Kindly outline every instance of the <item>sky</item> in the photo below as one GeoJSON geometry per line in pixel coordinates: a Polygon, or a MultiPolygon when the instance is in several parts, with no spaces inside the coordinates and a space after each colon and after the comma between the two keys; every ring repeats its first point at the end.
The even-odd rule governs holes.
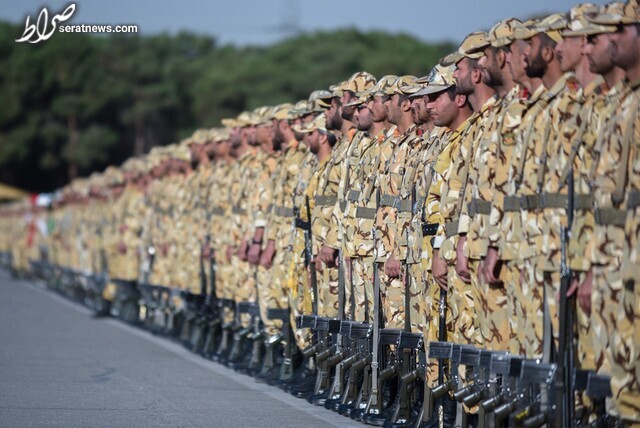
{"type": "MultiPolygon", "coordinates": [[[[299,33],[350,27],[362,30],[381,30],[393,33],[406,33],[426,42],[452,41],[459,42],[470,32],[490,28],[495,22],[508,17],[526,18],[547,13],[567,11],[578,2],[563,0],[451,0],[446,1],[424,0],[397,0],[393,6],[391,1],[367,0],[236,0],[232,1],[182,0],[76,0],[76,11],[66,24],[138,24],[140,34],[174,33],[185,31],[215,36],[220,44],[251,45],[267,45],[299,33]]],[[[61,13],[70,2],[62,0],[3,0],[0,10],[0,20],[23,24],[28,14],[34,22],[43,7],[47,7],[50,14],[61,13]]],[[[604,0],[594,0],[596,4],[605,4],[604,0]]]]}

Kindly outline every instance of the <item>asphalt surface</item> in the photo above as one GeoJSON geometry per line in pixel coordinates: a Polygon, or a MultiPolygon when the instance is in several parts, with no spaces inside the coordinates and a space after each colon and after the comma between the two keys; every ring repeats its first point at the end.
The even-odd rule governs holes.
{"type": "Polygon", "coordinates": [[[192,354],[177,344],[112,319],[95,319],[88,310],[32,283],[10,279],[5,272],[0,271],[0,427],[30,427],[52,426],[75,427],[305,427],[358,426],[348,419],[288,395],[274,387],[256,383],[253,379],[192,354]]]}

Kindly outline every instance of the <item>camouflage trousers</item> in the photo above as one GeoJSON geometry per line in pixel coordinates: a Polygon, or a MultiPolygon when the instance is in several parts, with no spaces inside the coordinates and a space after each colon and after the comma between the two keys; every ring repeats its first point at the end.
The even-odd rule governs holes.
{"type": "MultiPolygon", "coordinates": [[[[586,313],[580,306],[579,304],[576,304],[576,318],[575,320],[577,328],[577,358],[581,369],[590,370],[595,370],[596,366],[593,343],[594,339],[591,327],[591,314],[586,313]]],[[[586,274],[585,272],[577,272],[577,278],[580,283],[584,281],[586,274]]]]}
{"type": "Polygon", "coordinates": [[[480,332],[479,336],[478,345],[491,350],[508,350],[511,333],[509,322],[508,302],[507,295],[504,285],[499,285],[495,286],[484,282],[479,274],[480,260],[473,259],[469,261],[469,269],[471,276],[471,285],[475,292],[474,294],[478,327],[480,332]]]}
{"type": "Polygon", "coordinates": [[[534,259],[525,259],[519,266],[521,270],[520,289],[524,312],[525,316],[518,321],[518,328],[522,333],[521,339],[524,343],[525,352],[524,356],[531,359],[538,358],[542,358],[543,354],[544,318],[544,289],[545,285],[543,272],[539,270],[534,259]]]}
{"type": "Polygon", "coordinates": [[[374,315],[374,286],[373,281],[374,257],[355,257],[350,259],[351,271],[350,277],[351,283],[350,285],[347,280],[345,298],[345,307],[348,319],[352,320],[372,323],[374,315]],[[352,313],[352,303],[351,296],[353,296],[353,304],[356,313],[352,313]]]}
{"type": "MultiPolygon", "coordinates": [[[[266,309],[284,309],[288,308],[289,302],[287,291],[288,269],[285,265],[286,253],[284,249],[276,251],[270,271],[270,277],[266,284],[263,303],[266,309]]],[[[276,334],[282,330],[282,322],[279,320],[269,320],[267,330],[269,334],[276,334]]]]}
{"type": "Polygon", "coordinates": [[[405,292],[406,294],[405,276],[409,275],[409,308],[410,306],[409,320],[412,332],[421,332],[425,330],[425,323],[421,316],[421,301],[423,297],[422,285],[416,279],[412,273],[411,264],[407,272],[403,272],[402,276],[398,278],[391,278],[384,273],[384,263],[378,263],[380,283],[380,305],[382,312],[384,328],[397,328],[401,329],[405,328],[405,320],[406,316],[405,307],[405,292]]]}
{"type": "Polygon", "coordinates": [[[593,351],[598,372],[611,375],[612,379],[611,385],[613,394],[613,400],[607,403],[607,410],[611,413],[619,416],[627,421],[640,423],[640,388],[638,382],[640,375],[640,367],[638,361],[640,357],[638,348],[640,337],[638,330],[638,295],[633,281],[622,284],[619,260],[614,260],[611,264],[604,266],[593,266],[594,284],[592,295],[592,314],[591,319],[593,335],[593,351]]]}
{"type": "MultiPolygon", "coordinates": [[[[255,302],[257,297],[256,278],[256,268],[247,262],[234,257],[233,262],[234,288],[233,299],[236,303],[243,302],[255,302]]],[[[238,318],[238,320],[243,327],[249,327],[251,324],[251,318],[250,314],[241,314],[238,318]]]]}
{"type": "MultiPolygon", "coordinates": [[[[294,335],[295,341],[299,349],[303,349],[310,345],[311,333],[309,329],[300,329],[296,328],[296,318],[302,314],[312,314],[311,299],[311,292],[308,277],[308,272],[304,264],[299,260],[295,260],[288,275],[286,288],[288,297],[288,303],[290,311],[290,322],[294,335]]],[[[287,264],[291,263],[287,260],[287,264]]]]}
{"type": "Polygon", "coordinates": [[[455,343],[476,345],[479,332],[476,324],[474,320],[476,312],[474,294],[471,285],[465,283],[457,273],[454,265],[449,265],[447,279],[449,292],[448,293],[448,301],[452,316],[453,324],[451,341],[455,343]]]}
{"type": "MultiPolygon", "coordinates": [[[[442,308],[441,305],[441,296],[444,291],[435,280],[430,271],[417,268],[421,270],[415,274],[421,274],[425,285],[424,290],[424,295],[422,308],[423,312],[423,317],[426,328],[423,333],[425,338],[425,351],[428,352],[428,343],[435,341],[440,341],[439,333],[440,325],[440,310],[444,310],[445,320],[445,341],[451,340],[453,333],[453,321],[452,312],[448,303],[451,295],[447,295],[442,308]]],[[[426,383],[427,387],[432,388],[438,385],[438,375],[439,365],[437,361],[433,360],[428,360],[426,378],[426,383]]]]}
{"type": "Polygon", "coordinates": [[[623,287],[615,320],[615,328],[611,335],[611,370],[613,399],[617,412],[624,421],[635,426],[640,425],[640,283],[633,281],[627,281],[623,287]]]}
{"type": "Polygon", "coordinates": [[[268,270],[262,266],[257,266],[256,283],[258,297],[258,301],[260,312],[260,316],[266,331],[269,335],[273,335],[277,334],[280,328],[275,325],[275,321],[268,319],[267,312],[268,307],[266,303],[268,301],[270,294],[270,289],[269,285],[271,278],[271,270],[268,270]]]}
{"type": "Polygon", "coordinates": [[[501,267],[499,277],[504,285],[507,299],[507,309],[510,334],[508,350],[515,355],[526,355],[526,349],[525,330],[527,327],[526,318],[528,317],[526,300],[522,293],[522,287],[520,281],[520,270],[516,261],[512,260],[504,260],[501,267]]]}
{"type": "Polygon", "coordinates": [[[317,307],[319,316],[333,318],[337,318],[339,310],[338,305],[339,296],[338,283],[338,269],[324,267],[322,271],[317,273],[318,301],[317,307]]]}

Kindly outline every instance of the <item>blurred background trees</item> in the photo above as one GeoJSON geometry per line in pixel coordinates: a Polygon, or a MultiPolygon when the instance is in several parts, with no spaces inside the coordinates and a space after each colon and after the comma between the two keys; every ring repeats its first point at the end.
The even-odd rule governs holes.
{"type": "Polygon", "coordinates": [[[21,33],[19,26],[0,22],[0,181],[34,192],[52,191],[78,176],[86,176],[111,164],[118,164],[131,156],[148,152],[152,146],[169,144],[190,135],[196,128],[218,126],[221,118],[234,116],[246,109],[283,102],[294,102],[307,97],[309,93],[345,79],[356,71],[365,70],[379,77],[385,74],[410,74],[422,76],[442,57],[456,48],[453,44],[427,44],[405,35],[392,35],[380,32],[362,32],[350,29],[301,35],[268,47],[251,47],[219,46],[212,37],[191,34],[105,37],[82,34],[55,33],[48,41],[37,44],[19,44],[14,41],[21,33]]]}

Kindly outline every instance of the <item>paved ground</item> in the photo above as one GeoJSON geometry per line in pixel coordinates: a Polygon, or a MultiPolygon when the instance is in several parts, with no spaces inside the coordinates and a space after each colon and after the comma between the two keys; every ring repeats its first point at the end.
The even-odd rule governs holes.
{"type": "Polygon", "coordinates": [[[158,426],[177,427],[305,427],[354,426],[350,420],[292,397],[273,387],[257,383],[252,379],[190,353],[178,345],[110,319],[96,319],[85,309],[31,283],[12,280],[0,270],[0,427],[29,427],[52,426],[75,427],[154,427],[158,426]]]}

